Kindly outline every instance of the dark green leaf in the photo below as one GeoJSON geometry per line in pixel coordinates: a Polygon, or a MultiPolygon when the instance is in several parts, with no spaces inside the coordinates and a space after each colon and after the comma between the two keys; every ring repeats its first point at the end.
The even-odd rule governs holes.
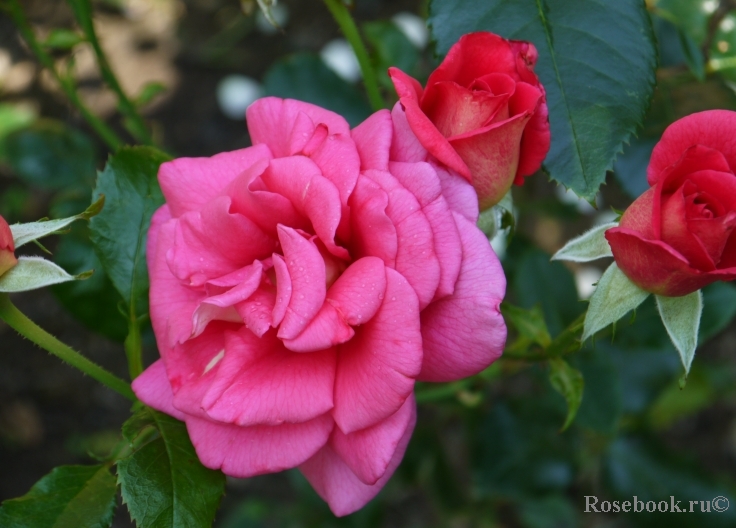
{"type": "Polygon", "coordinates": [[[146,240],[152,213],[165,202],[157,180],[158,167],[170,157],[151,147],[125,147],[109,158],[106,168],[98,174],[97,184],[93,196],[94,201],[103,193],[106,198],[106,205],[103,211],[90,221],[91,239],[104,269],[128,306],[139,315],[147,313],[148,279],[145,254],[146,240]]]}
{"type": "Polygon", "coordinates": [[[127,325],[117,307],[121,297],[105,273],[89,239],[89,227],[78,223],[69,234],[61,238],[54,252],[53,261],[74,275],[93,268],[95,272],[88,280],[71,282],[53,286],[52,290],[67,310],[87,327],[121,343],[127,334],[127,325]]]}
{"type": "Polygon", "coordinates": [[[53,29],[43,43],[47,47],[59,49],[70,49],[81,42],[85,41],[84,37],[73,31],[65,29],[53,29]]]}
{"type": "Polygon", "coordinates": [[[571,501],[562,495],[549,495],[540,499],[532,498],[526,499],[519,504],[521,516],[524,528],[570,528],[578,526],[576,511],[573,507],[571,501]]]}
{"type": "Polygon", "coordinates": [[[264,77],[264,90],[267,95],[296,99],[318,105],[333,111],[341,115],[353,126],[357,125],[371,114],[371,109],[367,101],[359,90],[340,78],[322,62],[319,57],[309,54],[297,54],[276,62],[269,70],[264,77]]]}
{"type": "Polygon", "coordinates": [[[547,92],[552,138],[552,146],[544,164],[552,177],[588,200],[593,199],[616,155],[641,122],[653,91],[656,54],[650,21],[643,0],[580,0],[573,2],[566,0],[490,0],[480,3],[475,0],[432,0],[430,6],[430,25],[440,53],[446,53],[462,34],[480,30],[492,31],[506,38],[526,40],[534,43],[540,53],[536,70],[547,92]]]}
{"type": "Polygon", "coordinates": [[[28,127],[9,134],[3,141],[8,163],[19,178],[29,185],[49,190],[55,190],[82,183],[87,184],[93,180],[95,169],[95,153],[92,143],[86,135],[59,122],[47,120],[40,120],[28,127]]]}
{"type": "Polygon", "coordinates": [[[563,358],[553,358],[548,361],[550,368],[549,379],[553,388],[564,397],[567,404],[567,415],[561,430],[567,429],[574,420],[580,406],[583,396],[584,384],[584,380],[581,372],[570,366],[563,358]]]}
{"type": "Polygon", "coordinates": [[[535,305],[532,309],[528,310],[505,303],[502,306],[502,313],[508,324],[517,330],[521,336],[545,348],[551,343],[551,338],[548,331],[540,305],[535,305]]]}
{"type": "Polygon", "coordinates": [[[28,493],[20,498],[4,501],[0,510],[0,525],[4,528],[108,528],[112,522],[116,493],[116,482],[108,467],[104,465],[94,466],[61,466],[54,469],[34,485],[28,493]]]}
{"type": "Polygon", "coordinates": [[[198,528],[211,526],[224,490],[225,478],[221,472],[205,468],[199,461],[189,438],[184,424],[171,417],[148,408],[143,408],[124,424],[122,433],[135,449],[130,456],[119,461],[117,465],[118,478],[124,502],[139,528],[198,528]]]}

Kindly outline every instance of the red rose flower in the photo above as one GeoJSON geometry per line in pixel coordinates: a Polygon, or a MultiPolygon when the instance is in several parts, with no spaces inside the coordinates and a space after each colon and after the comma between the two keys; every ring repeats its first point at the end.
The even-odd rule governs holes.
{"type": "Polygon", "coordinates": [[[736,112],[713,110],[694,114],[679,120],[668,127],[653,152],[648,169],[648,182],[652,187],[640,196],[625,212],[618,227],[607,230],[606,235],[617,264],[630,280],[645,290],[660,295],[681,297],[718,280],[728,281],[736,278],[736,236],[733,231],[736,221],[736,112]]]}
{"type": "Polygon", "coordinates": [[[2,275],[17,264],[17,260],[14,254],[14,243],[12,234],[8,224],[2,216],[0,216],[0,275],[2,275]]]}
{"type": "Polygon", "coordinates": [[[395,67],[389,71],[412,130],[432,156],[470,181],[477,191],[482,209],[498,203],[514,183],[522,184],[524,179],[538,170],[550,147],[550,134],[545,92],[533,70],[537,57],[537,50],[531,43],[507,40],[488,32],[466,34],[452,47],[443,62],[430,76],[425,89],[414,79],[395,67]]]}

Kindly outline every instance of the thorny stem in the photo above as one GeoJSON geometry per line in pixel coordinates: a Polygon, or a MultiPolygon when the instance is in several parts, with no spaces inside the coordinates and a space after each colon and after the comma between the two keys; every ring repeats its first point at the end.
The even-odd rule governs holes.
{"type": "Polygon", "coordinates": [[[137,400],[129,384],[83,356],[79,353],[60,341],[37,325],[13,305],[7,294],[0,294],[0,318],[21,335],[57,357],[68,364],[76,368],[128,399],[135,402],[137,400]]]}
{"type": "Polygon", "coordinates": [[[136,106],[126,95],[113,71],[97,37],[91,15],[92,8],[89,0],[68,0],[71,6],[79,24],[84,32],[87,39],[93,47],[103,80],[111,88],[118,98],[118,108],[125,117],[125,126],[137,141],[145,145],[154,146],[153,140],[144,121],[138,112],[136,106]]]}
{"type": "Polygon", "coordinates": [[[371,63],[367,50],[362,40],[357,27],[347,8],[341,0],[324,0],[327,7],[340,27],[343,33],[353,49],[360,65],[367,94],[374,111],[382,110],[386,107],[385,102],[381,95],[376,75],[371,63]]]}
{"type": "Polygon", "coordinates": [[[20,5],[17,0],[8,0],[1,5],[6,8],[18,29],[26,42],[36,56],[42,66],[49,70],[59,83],[63,91],[70,101],[79,111],[84,118],[111,150],[116,151],[123,143],[119,136],[102,120],[89,110],[79,97],[74,81],[70,78],[62,75],[57,70],[52,58],[43,48],[38,41],[20,5]]]}

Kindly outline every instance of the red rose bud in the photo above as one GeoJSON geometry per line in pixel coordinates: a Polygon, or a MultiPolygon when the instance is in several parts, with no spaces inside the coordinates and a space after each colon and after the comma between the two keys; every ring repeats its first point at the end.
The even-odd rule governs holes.
{"type": "Polygon", "coordinates": [[[414,79],[396,68],[388,69],[411,128],[424,148],[439,161],[460,174],[473,184],[483,210],[498,203],[514,183],[521,185],[524,179],[539,169],[550,147],[550,134],[545,91],[533,69],[537,56],[537,50],[531,43],[507,40],[488,32],[466,34],[453,46],[440,66],[430,75],[425,89],[414,79]]]}
{"type": "Polygon", "coordinates": [[[644,290],[663,296],[684,296],[716,281],[729,281],[736,278],[736,177],[734,173],[736,166],[736,112],[719,110],[693,114],[677,121],[668,128],[654,150],[648,168],[648,180],[651,188],[643,194],[625,211],[619,226],[605,232],[616,262],[628,278],[644,290]]]}
{"type": "Polygon", "coordinates": [[[2,216],[0,216],[0,275],[2,275],[17,264],[17,260],[14,254],[15,247],[11,231],[8,224],[2,216]]]}

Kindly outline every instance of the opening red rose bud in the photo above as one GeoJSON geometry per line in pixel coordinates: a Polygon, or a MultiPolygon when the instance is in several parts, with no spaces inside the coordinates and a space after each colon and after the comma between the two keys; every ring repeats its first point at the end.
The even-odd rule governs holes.
{"type": "Polygon", "coordinates": [[[506,40],[487,31],[464,35],[449,51],[443,62],[430,76],[424,90],[418,82],[397,68],[390,68],[389,72],[412,130],[431,157],[467,178],[476,190],[482,210],[498,203],[514,183],[522,184],[524,179],[539,169],[551,145],[545,91],[533,70],[537,57],[536,49],[531,43],[506,40]]]}
{"type": "Polygon", "coordinates": [[[17,260],[14,254],[15,248],[12,233],[8,224],[4,218],[0,215],[0,275],[2,275],[17,264],[17,260]]]}
{"type": "Polygon", "coordinates": [[[162,358],[134,381],[133,388],[141,401],[185,421],[202,464],[238,478],[298,467],[339,516],[359,509],[381,489],[402,458],[415,423],[414,381],[452,381],[481,371],[501,354],[507,332],[498,308],[506,287],[502,270],[485,236],[477,229],[478,205],[474,190],[461,176],[429,162],[400,109],[378,112],[352,131],[345,120],[332,112],[298,101],[266,98],[248,107],[247,120],[254,147],[206,158],[176,160],[162,165],[158,177],[167,202],[152,218],[148,247],[151,317],[162,358]]]}
{"type": "Polygon", "coordinates": [[[736,175],[736,148],[731,139],[736,133],[736,112],[715,110],[690,115],[672,124],[665,132],[653,152],[648,169],[648,178],[651,188],[643,194],[625,211],[619,227],[607,231],[606,236],[618,265],[628,278],[647,291],[664,296],[683,296],[718,280],[730,281],[736,278],[736,175]]]}

